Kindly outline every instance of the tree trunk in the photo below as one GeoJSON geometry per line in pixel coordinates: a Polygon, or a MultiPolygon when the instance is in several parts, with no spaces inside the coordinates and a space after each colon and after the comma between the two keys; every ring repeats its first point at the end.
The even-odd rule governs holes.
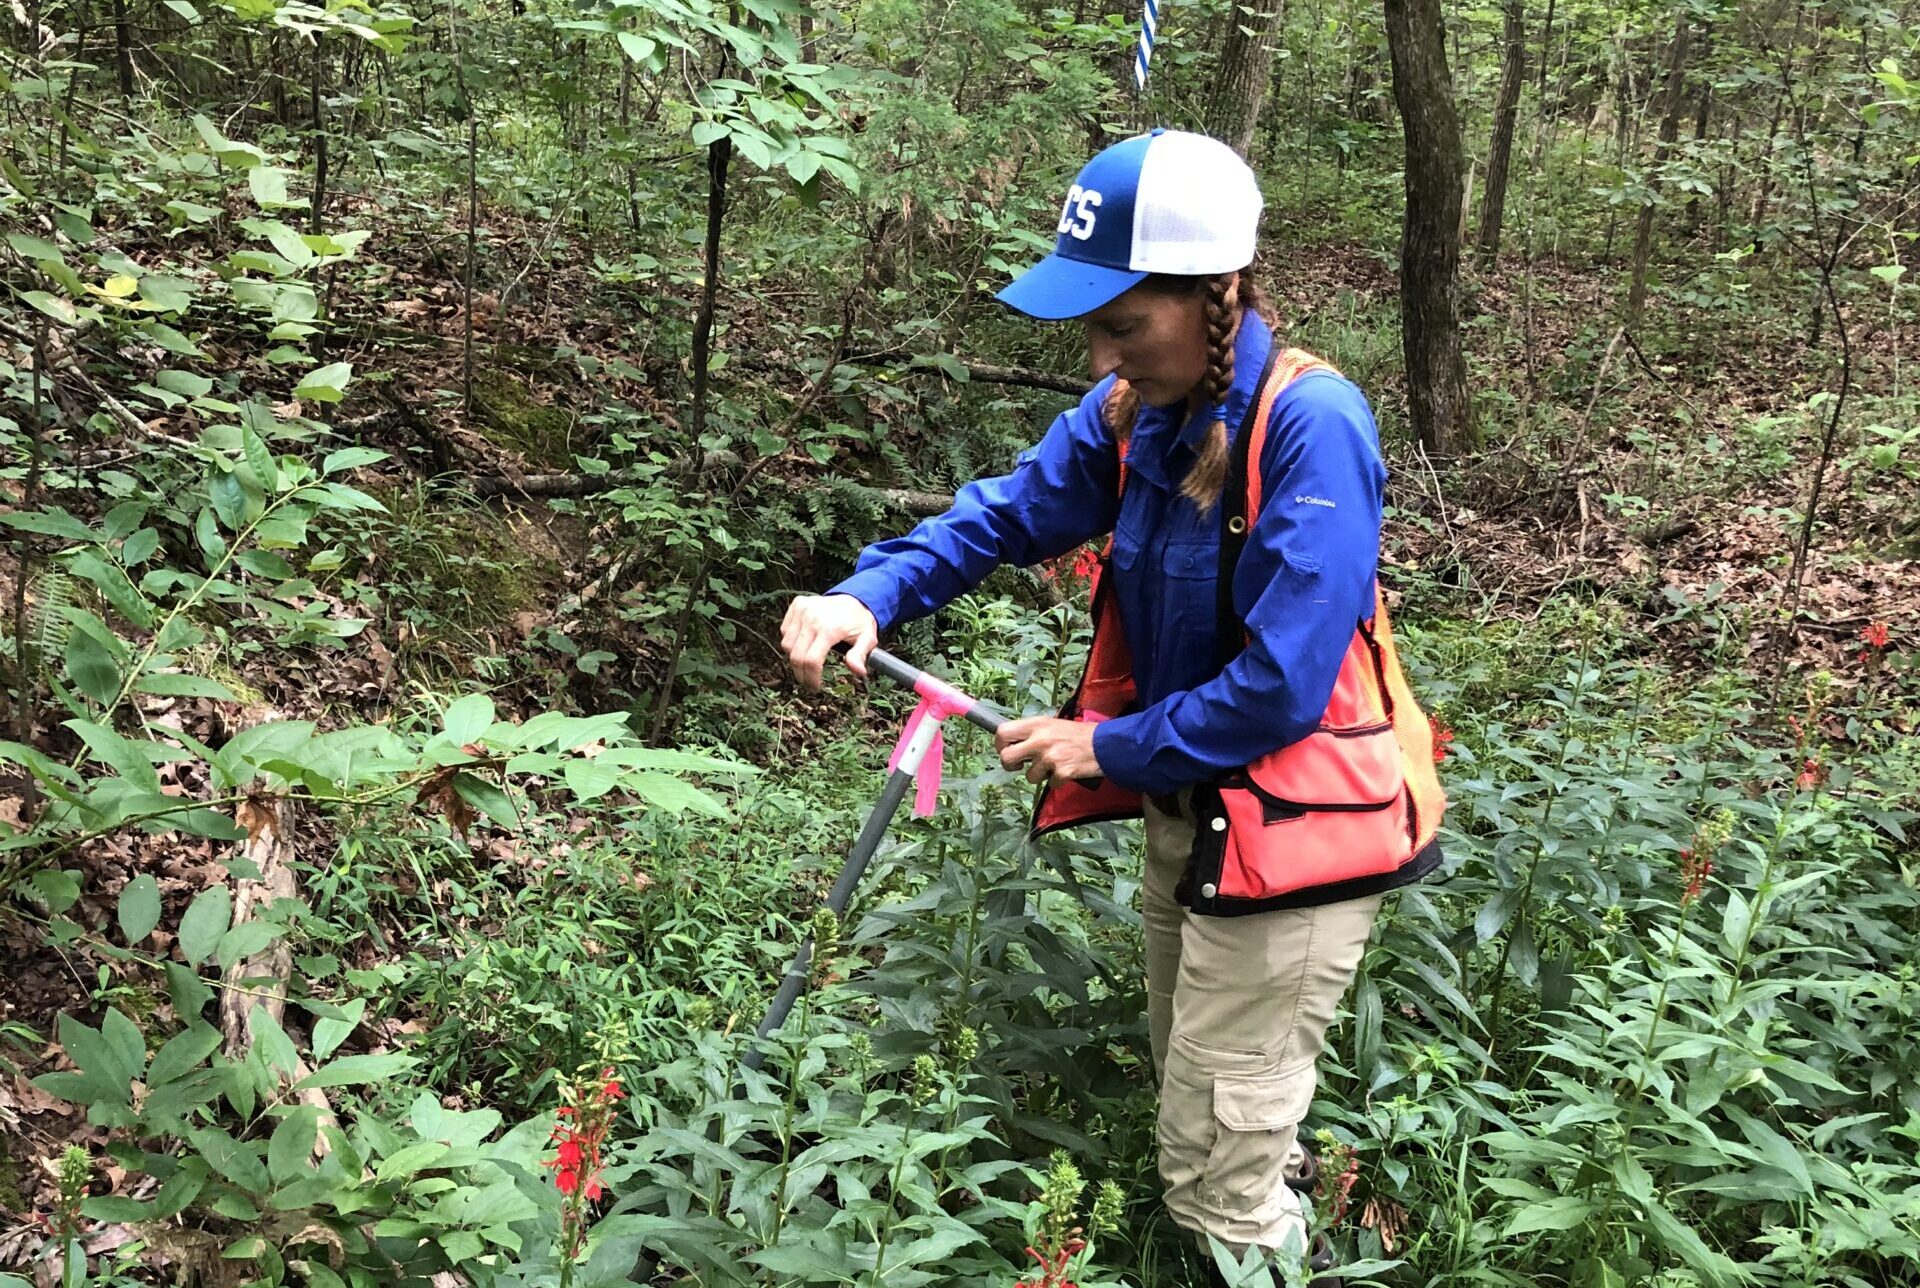
{"type": "Polygon", "coordinates": [[[1507,0],[1504,13],[1504,53],[1501,79],[1488,158],[1485,185],[1479,217],[1478,256],[1481,269],[1491,269],[1497,258],[1502,228],[1518,104],[1525,76],[1525,0],[1507,0]]]}
{"type": "Polygon", "coordinates": [[[1404,183],[1406,204],[1401,249],[1401,298],[1410,418],[1417,442],[1430,450],[1450,450],[1468,437],[1469,413],[1459,329],[1458,269],[1463,160],[1461,138],[1446,58],[1444,27],[1438,0],[1385,0],[1384,8],[1395,94],[1405,135],[1404,183]]]}
{"type": "Polygon", "coordinates": [[[316,236],[321,235],[328,192],[329,159],[322,90],[322,79],[325,66],[323,42],[316,37],[314,41],[310,85],[310,112],[313,135],[314,176],[310,218],[310,232],[316,236]]]}
{"type": "Polygon", "coordinates": [[[693,383],[692,400],[692,430],[697,443],[704,433],[708,396],[710,348],[720,267],[720,242],[726,207],[726,187],[732,147],[731,135],[724,135],[708,147],[708,173],[709,183],[702,291],[694,323],[691,358],[693,383]]]}
{"type": "Polygon", "coordinates": [[[1691,24],[1684,10],[1677,20],[1667,62],[1667,75],[1657,144],[1653,159],[1653,173],[1648,177],[1649,199],[1641,206],[1637,227],[1625,324],[1630,330],[1638,325],[1644,305],[1655,207],[1660,185],[1659,170],[1670,158],[1676,138],[1683,100],[1686,58],[1690,40],[1691,24]]]}
{"type": "Polygon", "coordinates": [[[1257,0],[1257,13],[1234,12],[1230,16],[1204,117],[1203,131],[1231,145],[1241,156],[1246,156],[1262,113],[1272,76],[1272,49],[1284,17],[1284,0],[1257,0]]]}
{"type": "Polygon", "coordinates": [[[113,0],[112,11],[115,33],[116,64],[120,91],[123,101],[130,101],[134,91],[134,79],[131,48],[131,35],[126,0],[113,0]]]}
{"type": "MultiPolygon", "coordinates": [[[[1697,157],[1705,155],[1704,149],[1709,135],[1714,88],[1712,74],[1703,74],[1695,106],[1693,138],[1697,157]]],[[[1697,191],[1690,195],[1686,203],[1687,227],[1690,236],[1698,235],[1704,216],[1704,203],[1697,191]]],[[[1700,46],[1696,64],[1706,71],[1712,45],[1713,30],[1710,22],[1702,25],[1700,46]]]]}

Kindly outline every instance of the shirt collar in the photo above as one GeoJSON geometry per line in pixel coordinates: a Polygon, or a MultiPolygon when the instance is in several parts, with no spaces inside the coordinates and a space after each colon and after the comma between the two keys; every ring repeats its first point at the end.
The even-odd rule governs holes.
{"type": "MultiPolygon", "coordinates": [[[[1163,488],[1171,487],[1166,458],[1176,443],[1190,449],[1197,448],[1212,424],[1211,408],[1201,406],[1188,413],[1185,403],[1164,409],[1141,405],[1128,453],[1128,468],[1163,488]]],[[[1247,310],[1235,338],[1235,377],[1224,401],[1224,418],[1230,436],[1236,435],[1257,393],[1257,386],[1273,339],[1270,327],[1256,312],[1247,310]]]]}

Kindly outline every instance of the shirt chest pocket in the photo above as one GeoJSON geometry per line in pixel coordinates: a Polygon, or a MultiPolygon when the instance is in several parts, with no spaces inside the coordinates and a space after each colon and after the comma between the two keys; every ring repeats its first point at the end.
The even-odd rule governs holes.
{"type": "Polygon", "coordinates": [[[1217,616],[1216,583],[1219,551],[1217,543],[1208,539],[1170,539],[1163,548],[1158,570],[1164,579],[1161,637],[1169,648],[1184,648],[1213,638],[1217,616]]]}
{"type": "Polygon", "coordinates": [[[1177,688],[1188,688],[1210,675],[1217,608],[1214,589],[1219,561],[1218,538],[1198,514],[1180,512],[1192,504],[1157,494],[1126,496],[1116,523],[1113,554],[1117,586],[1137,663],[1149,666],[1162,681],[1177,688]]]}

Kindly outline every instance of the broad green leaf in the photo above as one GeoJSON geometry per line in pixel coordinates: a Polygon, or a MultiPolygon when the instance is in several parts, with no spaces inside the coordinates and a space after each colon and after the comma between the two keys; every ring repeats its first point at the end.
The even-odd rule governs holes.
{"type": "Polygon", "coordinates": [[[25,233],[14,232],[6,234],[6,241],[14,250],[24,258],[33,261],[50,261],[64,264],[64,256],[61,250],[53,244],[25,233]]]}
{"type": "Polygon", "coordinates": [[[496,722],[495,705],[487,694],[476,693],[460,698],[448,708],[445,715],[444,738],[456,746],[464,746],[477,740],[496,722]]]}
{"type": "Polygon", "coordinates": [[[1517,1235],[1549,1230],[1570,1230],[1582,1226],[1597,1209],[1597,1205],[1589,1200],[1575,1196],[1559,1196],[1544,1202],[1531,1204],[1521,1210],[1502,1232],[1501,1238],[1511,1238],[1517,1235]]]}
{"type": "Polygon", "coordinates": [[[82,631],[69,631],[64,654],[67,676],[78,690],[103,708],[118,694],[122,678],[119,668],[104,646],[92,636],[82,631]]]}
{"type": "Polygon", "coordinates": [[[107,1100],[124,1105],[130,1094],[131,1083],[144,1071],[145,1059],[129,1060],[121,1045],[109,1039],[102,1031],[93,1029],[63,1012],[56,1023],[57,1038],[69,1058],[79,1071],[86,1086],[85,1096],[90,1101],[107,1100]]]}
{"type": "Polygon", "coordinates": [[[230,892],[225,885],[210,888],[197,896],[183,916],[178,931],[179,948],[188,964],[197,965],[215,952],[228,930],[232,909],[230,892]]]}
{"type": "Polygon", "coordinates": [[[184,334],[167,324],[152,320],[148,320],[141,323],[134,329],[170,354],[187,357],[205,357],[204,352],[184,334]]]}
{"type": "Polygon", "coordinates": [[[116,915],[119,927],[128,944],[137,946],[158,926],[161,910],[160,894],[155,877],[142,873],[133,878],[123,889],[117,905],[116,915]]]}
{"type": "Polygon", "coordinates": [[[268,1170],[275,1184],[285,1184],[306,1175],[310,1170],[309,1162],[318,1136],[319,1111],[316,1106],[304,1103],[297,1106],[275,1129],[270,1139],[268,1151],[268,1170]]]}
{"type": "Polygon", "coordinates": [[[59,914],[71,908],[78,901],[81,887],[74,874],[64,870],[48,868],[35,873],[32,877],[30,883],[34,890],[39,893],[52,913],[59,914]]]}
{"type": "Polygon", "coordinates": [[[228,139],[205,115],[196,115],[193,119],[193,124],[208,148],[222,164],[239,169],[247,169],[266,163],[266,154],[254,146],[228,139]]]}
{"type": "Polygon", "coordinates": [[[212,991],[196,972],[176,962],[166,962],[165,966],[168,983],[168,995],[176,1015],[185,1018],[197,1018],[212,998],[212,991]]]}
{"type": "Polygon", "coordinates": [[[216,1127],[187,1131],[186,1136],[215,1174],[248,1191],[263,1193],[271,1188],[270,1176],[254,1147],[237,1141],[216,1127]]]}
{"type": "Polygon", "coordinates": [[[227,462],[214,469],[208,483],[208,495],[214,512],[224,530],[237,532],[245,528],[248,521],[248,493],[244,482],[227,462]]]}
{"type": "Polygon", "coordinates": [[[382,450],[361,446],[353,446],[334,451],[325,458],[322,465],[322,474],[329,475],[371,464],[387,459],[390,454],[382,450]]]}
{"type": "Polygon", "coordinates": [[[147,1068],[147,1057],[144,1038],[138,1026],[117,1008],[108,1008],[101,1027],[102,1039],[113,1051],[117,1067],[130,1073],[129,1081],[144,1081],[147,1068]]]}
{"type": "Polygon", "coordinates": [[[500,787],[473,774],[462,772],[453,777],[453,786],[459,795],[495,823],[510,827],[518,824],[519,818],[510,798],[500,787]]]}
{"type": "Polygon", "coordinates": [[[159,696],[203,697],[236,704],[240,700],[225,686],[209,678],[170,672],[144,674],[134,685],[137,692],[159,696]]]}
{"type": "Polygon", "coordinates": [[[352,364],[343,362],[331,364],[308,373],[294,390],[294,396],[312,401],[332,403],[339,402],[344,396],[343,390],[351,378],[352,364]]]}
{"type": "Polygon", "coordinates": [[[262,487],[269,492],[279,491],[280,481],[278,466],[262,438],[249,426],[243,425],[241,429],[241,442],[244,459],[262,487]]]}
{"type": "Polygon", "coordinates": [[[646,62],[658,47],[656,42],[637,33],[623,31],[618,34],[618,41],[622,49],[628,57],[635,62],[646,62]]]}
{"type": "Polygon", "coordinates": [[[88,1198],[81,1205],[81,1212],[94,1221],[134,1223],[155,1220],[158,1215],[155,1205],[120,1196],[109,1195],[88,1198]]]}
{"type": "Polygon", "coordinates": [[[98,589],[120,614],[135,625],[144,629],[153,625],[154,607],[128,578],[123,570],[103,557],[93,547],[69,552],[63,558],[66,567],[98,589]]]}
{"type": "Polygon", "coordinates": [[[216,516],[212,509],[204,507],[198,511],[195,523],[195,533],[196,539],[207,559],[208,566],[212,567],[214,563],[224,557],[228,546],[221,536],[216,516]]]}
{"type": "Polygon", "coordinates": [[[284,928],[267,921],[247,920],[223,933],[216,949],[216,960],[223,971],[227,971],[266,948],[284,934],[284,928]]]}
{"type": "Polygon", "coordinates": [[[161,313],[183,313],[190,308],[196,288],[189,280],[155,275],[140,277],[140,297],[161,313]]]}
{"type": "Polygon", "coordinates": [[[88,721],[73,719],[63,722],[64,726],[75,733],[86,743],[92,758],[112,768],[134,785],[156,795],[162,794],[159,780],[146,748],[156,744],[132,742],[112,730],[88,721]]]}
{"type": "Polygon", "coordinates": [[[677,814],[689,810],[722,819],[728,816],[727,810],[713,795],[681,779],[658,773],[639,771],[626,776],[622,785],[647,803],[677,814]]]}
{"type": "Polygon", "coordinates": [[[121,559],[130,566],[141,564],[158,551],[160,540],[158,532],[151,528],[141,528],[126,537],[122,544],[121,559]]]}
{"type": "Polygon", "coordinates": [[[418,1064],[416,1058],[402,1054],[390,1053],[346,1056],[325,1065],[294,1086],[294,1092],[310,1089],[385,1082],[407,1072],[418,1064]]]}
{"type": "MultiPolygon", "coordinates": [[[[163,209],[183,224],[200,224],[210,222],[222,213],[219,209],[176,198],[166,203],[163,209]]],[[[173,0],[174,3],[184,3],[186,0],[173,0]]]]}
{"type": "Polygon", "coordinates": [[[191,1026],[167,1041],[154,1056],[149,1074],[150,1087],[158,1087],[167,1084],[200,1067],[221,1044],[222,1036],[219,1030],[197,1019],[191,1026]]]}
{"type": "MultiPolygon", "coordinates": [[[[264,1005],[256,1002],[248,1013],[247,1028],[251,1043],[250,1055],[259,1059],[269,1068],[290,1075],[300,1064],[295,1046],[278,1021],[264,1005]]],[[[236,932],[258,923],[250,921],[236,928],[236,932]]]]}
{"type": "MultiPolygon", "coordinates": [[[[263,209],[280,209],[292,204],[288,199],[288,171],[277,166],[264,165],[251,168],[247,174],[250,191],[255,201],[263,209]]],[[[304,264],[306,260],[297,260],[295,264],[304,264]]]]}
{"type": "Polygon", "coordinates": [[[64,325],[77,326],[82,316],[68,300],[50,294],[44,291],[31,291],[25,293],[21,298],[32,307],[64,325]]]}
{"type": "Polygon", "coordinates": [[[576,758],[567,760],[562,771],[564,780],[576,799],[583,802],[592,800],[606,793],[619,784],[622,771],[616,766],[600,764],[597,759],[576,758]]]}
{"type": "Polygon", "coordinates": [[[20,530],[82,542],[96,542],[101,535],[88,527],[62,508],[54,507],[43,510],[16,511],[0,515],[0,522],[20,530]]]}
{"type": "Polygon", "coordinates": [[[1647,1206],[1647,1215],[1652,1232],[1662,1245],[1703,1276],[1712,1285],[1728,1285],[1747,1281],[1748,1277],[1725,1256],[1708,1247],[1696,1232],[1661,1204],[1655,1203],[1647,1206]]]}
{"type": "Polygon", "coordinates": [[[312,1047],[314,1059],[325,1061],[355,1029],[363,1017],[366,1005],[366,998],[355,998],[340,1007],[341,1017],[321,1017],[312,1025],[312,1047]]]}
{"type": "MultiPolygon", "coordinates": [[[[274,551],[261,549],[248,549],[240,552],[235,559],[236,564],[250,573],[278,581],[286,581],[295,578],[296,573],[286,559],[274,551]]],[[[283,598],[283,593],[275,591],[275,598],[283,598]]]]}

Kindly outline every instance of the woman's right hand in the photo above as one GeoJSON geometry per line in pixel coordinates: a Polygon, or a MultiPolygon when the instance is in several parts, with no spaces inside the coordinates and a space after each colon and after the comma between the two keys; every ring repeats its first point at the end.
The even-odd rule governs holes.
{"type": "Polygon", "coordinates": [[[877,645],[877,623],[872,613],[855,597],[843,594],[799,596],[793,600],[783,620],[781,642],[794,675],[805,688],[817,692],[822,686],[822,670],[826,656],[837,644],[846,643],[850,646],[846,656],[848,667],[864,679],[867,675],[866,657],[877,645]]]}

